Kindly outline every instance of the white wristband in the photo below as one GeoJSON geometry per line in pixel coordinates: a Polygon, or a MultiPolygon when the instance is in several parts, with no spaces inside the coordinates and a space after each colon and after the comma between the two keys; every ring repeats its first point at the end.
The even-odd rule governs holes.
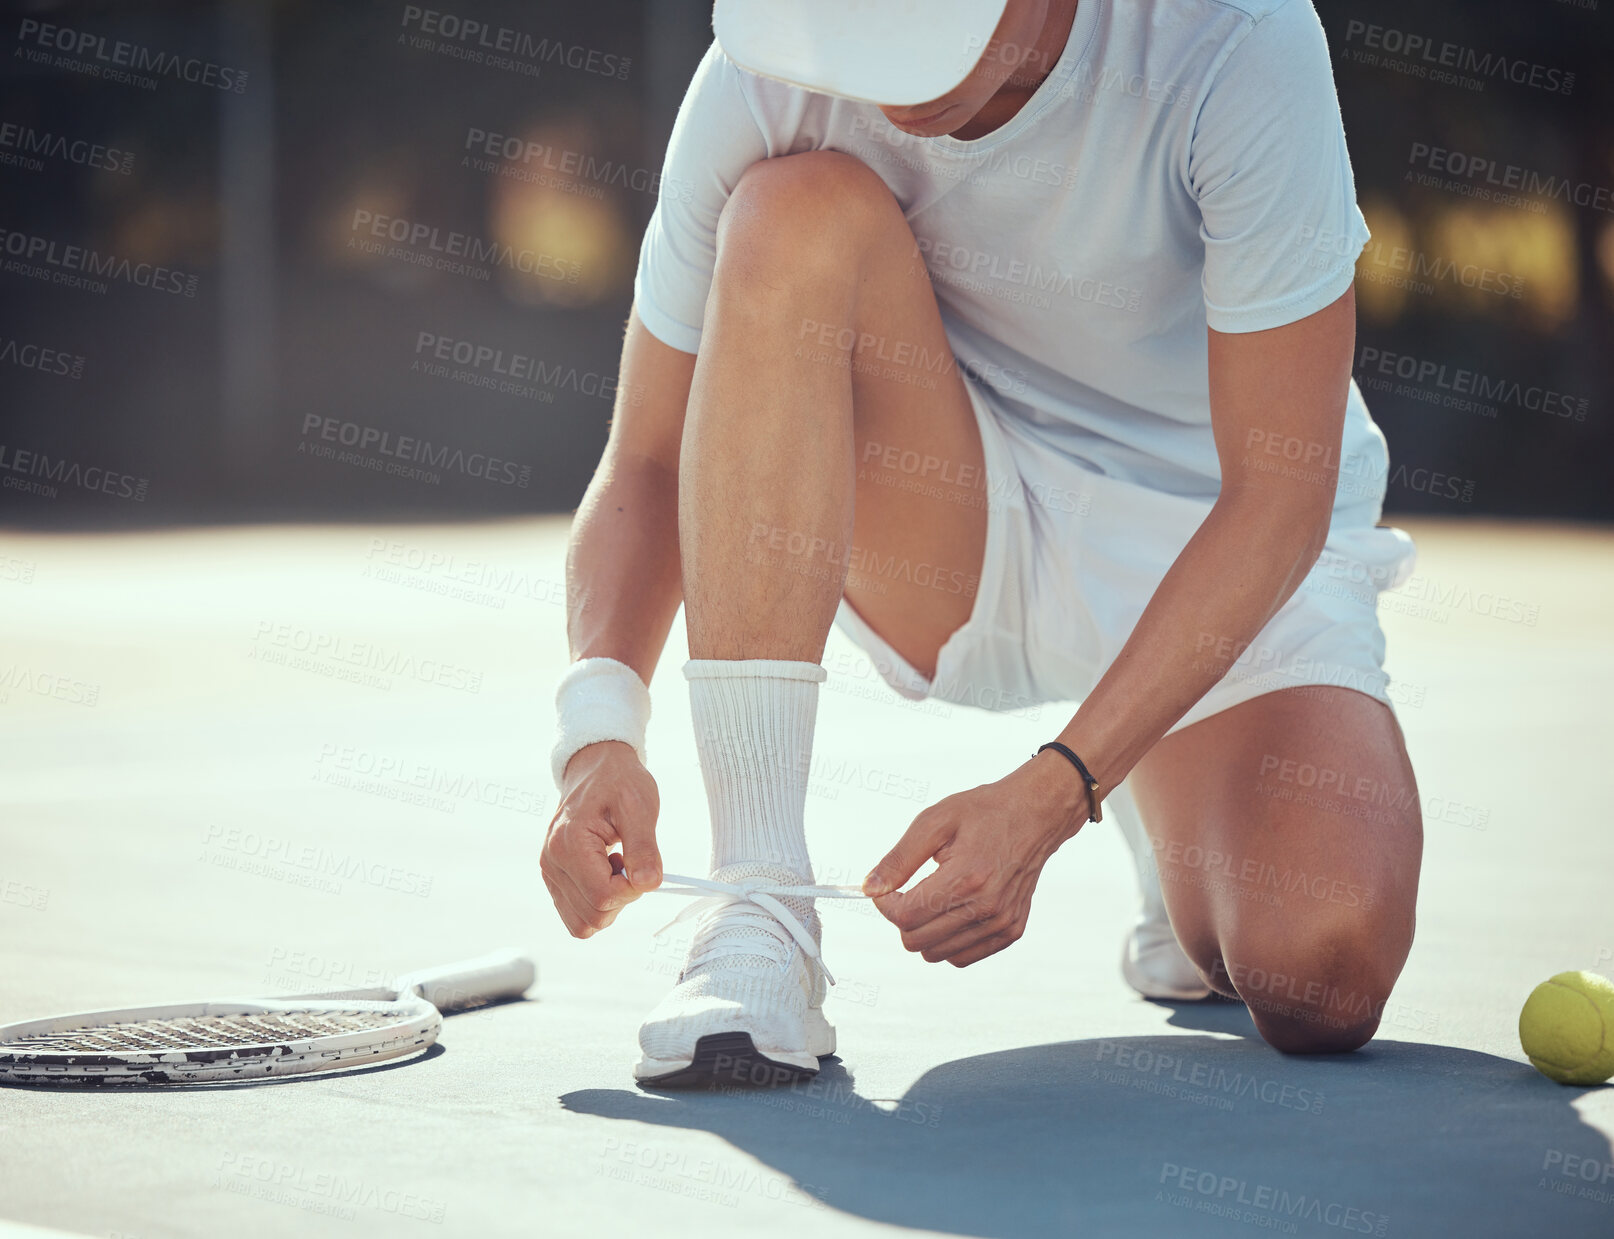
{"type": "Polygon", "coordinates": [[[556,692],[559,736],[552,753],[552,771],[557,788],[562,787],[565,768],[572,757],[585,746],[604,741],[618,741],[629,744],[644,763],[646,731],[651,709],[648,688],[635,672],[623,662],[604,657],[578,660],[562,678],[556,692]]]}

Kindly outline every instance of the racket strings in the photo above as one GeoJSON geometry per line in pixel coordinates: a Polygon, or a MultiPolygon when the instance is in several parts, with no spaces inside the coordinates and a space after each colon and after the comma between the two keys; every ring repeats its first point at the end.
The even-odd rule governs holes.
{"type": "Polygon", "coordinates": [[[397,1011],[362,1011],[322,1010],[196,1017],[177,1017],[79,1028],[0,1042],[6,1051],[48,1051],[69,1053],[132,1052],[197,1049],[273,1043],[344,1034],[386,1027],[398,1023],[397,1011]]]}

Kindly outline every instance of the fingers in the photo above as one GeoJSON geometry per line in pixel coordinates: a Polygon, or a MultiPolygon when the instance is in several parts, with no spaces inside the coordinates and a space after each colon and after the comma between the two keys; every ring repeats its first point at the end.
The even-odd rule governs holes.
{"type": "Polygon", "coordinates": [[[569,933],[576,938],[588,938],[596,932],[598,927],[590,923],[591,916],[589,903],[575,883],[565,872],[544,870],[543,877],[557,911],[569,933]]]}
{"type": "MultiPolygon", "coordinates": [[[[936,889],[926,891],[917,888],[906,897],[910,900],[922,900],[896,912],[902,919],[898,922],[904,947],[909,951],[924,953],[941,944],[978,930],[978,926],[997,921],[1000,915],[997,899],[988,892],[969,893],[936,889]]],[[[920,887],[928,886],[932,879],[920,887]]]]}
{"type": "Polygon", "coordinates": [[[542,852],[540,864],[545,883],[569,932],[583,939],[610,925],[622,908],[642,894],[623,873],[621,859],[608,852],[617,831],[601,818],[587,823],[568,818],[554,826],[542,852]]]}
{"type": "Polygon", "coordinates": [[[662,882],[662,865],[654,834],[660,802],[657,787],[630,747],[616,742],[604,742],[581,749],[569,765],[560,808],[551,823],[540,858],[545,883],[570,934],[585,938],[610,925],[622,907],[662,882]],[[611,853],[616,843],[622,843],[622,856],[611,853]]]}
{"type": "Polygon", "coordinates": [[[916,873],[952,837],[953,827],[949,817],[933,808],[920,814],[905,832],[899,841],[865,878],[862,888],[865,894],[877,897],[896,891],[916,873]]]}
{"type": "Polygon", "coordinates": [[[598,868],[577,860],[549,859],[550,853],[546,852],[546,860],[541,866],[545,881],[564,924],[574,937],[586,938],[613,923],[621,908],[638,895],[621,875],[615,874],[603,855],[598,858],[598,868]]]}
{"type": "Polygon", "coordinates": [[[929,963],[947,962],[957,967],[964,967],[1005,949],[1023,936],[1026,922],[1023,914],[1010,913],[999,914],[970,926],[920,951],[922,957],[929,963]]]}
{"type": "Polygon", "coordinates": [[[967,871],[949,874],[964,862],[953,860],[944,863],[939,871],[904,897],[910,906],[897,910],[891,918],[899,924],[905,949],[918,953],[928,962],[949,962],[960,968],[1002,950],[1023,936],[1036,879],[1020,875],[1006,883],[967,871]]]}
{"type": "Polygon", "coordinates": [[[652,784],[645,793],[635,788],[624,788],[610,814],[616,835],[622,844],[626,879],[637,891],[649,891],[659,886],[662,879],[662,863],[656,843],[655,829],[659,804],[652,784]]]}
{"type": "Polygon", "coordinates": [[[947,961],[961,967],[986,958],[1012,944],[1023,934],[1038,876],[1051,851],[1049,833],[1033,811],[1041,804],[1007,781],[951,796],[920,814],[864,883],[878,910],[900,930],[904,947],[931,962],[947,961]],[[907,893],[899,889],[928,858],[935,858],[938,868],[907,893]]]}
{"type": "Polygon", "coordinates": [[[946,962],[958,968],[967,967],[1005,949],[1019,939],[1024,929],[1023,924],[1017,931],[992,935],[979,941],[973,946],[946,957],[946,962]]]}
{"type": "Polygon", "coordinates": [[[945,924],[935,926],[944,936],[996,910],[979,911],[980,901],[985,895],[990,873],[962,859],[954,858],[941,864],[939,868],[911,891],[894,893],[874,900],[876,908],[904,933],[904,944],[908,945],[909,935],[939,921],[945,924]]]}

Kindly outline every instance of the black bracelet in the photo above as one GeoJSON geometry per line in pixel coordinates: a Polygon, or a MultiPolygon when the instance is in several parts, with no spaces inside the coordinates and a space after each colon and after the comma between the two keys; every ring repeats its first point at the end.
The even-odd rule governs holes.
{"type": "Polygon", "coordinates": [[[1038,747],[1037,756],[1045,750],[1052,749],[1058,752],[1071,762],[1081,776],[1089,791],[1091,811],[1088,821],[1096,823],[1102,821],[1098,782],[1075,752],[1060,741],[1053,741],[1038,747]]]}

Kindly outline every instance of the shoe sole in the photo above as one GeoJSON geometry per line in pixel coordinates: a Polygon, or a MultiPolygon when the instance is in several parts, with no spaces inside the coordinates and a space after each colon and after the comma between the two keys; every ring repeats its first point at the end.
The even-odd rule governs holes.
{"type": "Polygon", "coordinates": [[[697,1039],[693,1059],[686,1061],[644,1059],[634,1070],[639,1086],[672,1089],[717,1088],[723,1086],[742,1088],[761,1088],[774,1087],[813,1077],[819,1072],[818,1056],[810,1054],[771,1057],[758,1052],[750,1034],[745,1032],[707,1034],[697,1039]]]}

